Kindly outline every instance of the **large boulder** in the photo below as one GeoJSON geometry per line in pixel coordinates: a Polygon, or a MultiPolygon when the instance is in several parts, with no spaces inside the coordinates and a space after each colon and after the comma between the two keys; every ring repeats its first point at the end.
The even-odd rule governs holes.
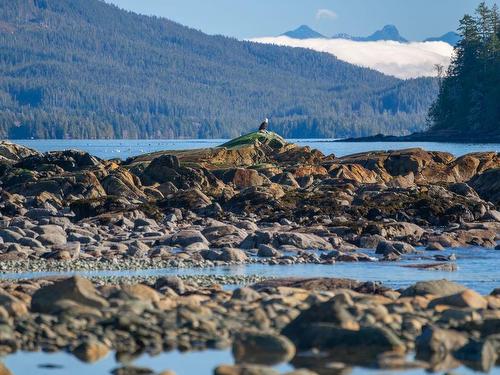
{"type": "Polygon", "coordinates": [[[333,249],[332,244],[326,240],[314,234],[293,232],[281,232],[283,233],[278,233],[274,240],[275,246],[291,245],[301,249],[314,249],[329,250],[333,249]]]}
{"type": "Polygon", "coordinates": [[[245,252],[242,250],[234,248],[224,248],[221,253],[219,257],[219,260],[229,262],[243,262],[247,260],[248,258],[245,252]]]}
{"type": "Polygon", "coordinates": [[[292,342],[287,338],[283,336],[270,333],[250,332],[245,332],[237,335],[234,340],[232,349],[233,355],[237,363],[247,363],[256,364],[275,365],[284,362],[290,361],[295,356],[295,348],[292,342]]]}
{"type": "Polygon", "coordinates": [[[81,277],[77,276],[58,281],[50,285],[45,286],[36,291],[32,297],[31,310],[35,312],[46,313],[56,313],[59,309],[58,303],[65,301],[70,301],[83,306],[95,308],[103,308],[108,306],[109,304],[97,291],[91,281],[81,277]]]}
{"type": "Polygon", "coordinates": [[[72,353],[79,359],[84,362],[89,363],[94,363],[100,360],[106,356],[109,352],[109,348],[104,344],[96,340],[86,340],[80,344],[74,349],[72,353]]]}
{"type": "Polygon", "coordinates": [[[500,205],[500,168],[494,168],[496,169],[491,169],[481,174],[476,176],[469,181],[469,185],[484,199],[490,201],[498,206],[500,205]]]}
{"type": "Polygon", "coordinates": [[[484,309],[488,307],[488,301],[478,293],[469,289],[467,289],[458,293],[447,296],[440,297],[435,299],[430,302],[429,307],[434,307],[438,305],[443,305],[457,307],[461,308],[484,309]]]}
{"type": "Polygon", "coordinates": [[[285,287],[297,288],[314,291],[332,291],[338,289],[349,289],[361,293],[380,294],[389,290],[389,289],[379,284],[372,282],[362,282],[350,279],[332,278],[319,278],[282,278],[270,279],[254,284],[253,287],[258,290],[270,288],[285,287]]]}
{"type": "Polygon", "coordinates": [[[124,169],[116,169],[101,181],[102,186],[108,195],[113,195],[127,198],[128,199],[145,199],[146,197],[144,193],[140,188],[141,187],[141,183],[138,177],[132,174],[124,169]]]}
{"type": "Polygon", "coordinates": [[[337,299],[333,298],[325,302],[316,304],[310,307],[309,309],[302,311],[298,317],[285,327],[282,333],[286,336],[290,338],[302,349],[308,347],[310,343],[306,343],[306,341],[301,341],[305,332],[309,330],[313,324],[326,323],[334,325],[337,327],[354,330],[358,330],[359,326],[354,317],[348,310],[349,306],[337,299]]]}
{"type": "Polygon", "coordinates": [[[414,247],[404,242],[392,241],[384,241],[379,242],[376,248],[376,254],[380,254],[386,256],[392,254],[399,255],[412,253],[416,251],[414,247]]]}
{"type": "Polygon", "coordinates": [[[53,225],[49,224],[50,225],[44,225],[33,227],[33,230],[40,234],[36,239],[44,245],[54,245],[58,246],[65,245],[67,241],[67,236],[65,230],[61,227],[57,225],[53,225]]]}
{"type": "Polygon", "coordinates": [[[263,185],[266,180],[266,178],[260,175],[257,170],[240,168],[236,168],[223,172],[220,178],[227,184],[232,184],[238,189],[242,189],[244,188],[263,185]]]}
{"type": "Polygon", "coordinates": [[[169,241],[171,246],[175,246],[186,247],[195,243],[201,243],[207,246],[209,245],[209,241],[205,238],[201,232],[197,230],[183,230],[178,232],[171,236],[169,241]]]}
{"type": "Polygon", "coordinates": [[[396,335],[386,328],[374,326],[366,327],[362,327],[358,330],[354,330],[342,328],[335,324],[329,323],[311,323],[301,331],[289,336],[287,327],[283,332],[284,335],[289,337],[296,346],[298,350],[309,350],[316,349],[342,359],[347,363],[362,364],[372,363],[381,353],[388,352],[403,354],[406,350],[405,346],[396,335]]]}
{"type": "Polygon", "coordinates": [[[156,182],[162,184],[170,182],[177,188],[184,189],[207,187],[216,180],[210,172],[203,168],[182,166],[177,156],[173,155],[165,154],[154,158],[144,170],[144,172],[140,175],[142,182],[148,185],[151,185],[156,182]]]}
{"type": "Polygon", "coordinates": [[[191,188],[186,190],[181,190],[174,193],[167,197],[167,199],[162,200],[159,204],[160,207],[177,208],[182,208],[194,210],[197,210],[205,208],[212,204],[212,200],[204,193],[198,188],[191,188]]]}
{"type": "Polygon", "coordinates": [[[0,141],[0,159],[4,159],[10,161],[17,161],[30,156],[41,155],[36,151],[27,147],[16,144],[6,141],[0,141]]]}
{"type": "Polygon", "coordinates": [[[85,152],[76,150],[67,150],[65,151],[55,151],[44,154],[36,154],[25,158],[16,164],[16,167],[31,170],[38,170],[45,166],[56,166],[68,172],[80,171],[81,169],[92,168],[99,166],[102,162],[97,158],[85,152]]]}
{"type": "Polygon", "coordinates": [[[398,223],[393,223],[385,225],[384,224],[384,228],[389,238],[401,239],[405,239],[410,238],[415,240],[419,240],[425,232],[421,227],[413,223],[403,222],[396,222],[398,223]]]}
{"type": "Polygon", "coordinates": [[[423,296],[427,295],[442,296],[447,296],[465,291],[467,289],[465,286],[446,280],[433,280],[429,281],[425,281],[419,282],[409,287],[403,291],[402,296],[423,296]]]}
{"type": "Polygon", "coordinates": [[[380,180],[380,176],[375,172],[367,169],[361,165],[357,164],[335,164],[330,167],[329,173],[332,177],[344,179],[351,180],[361,183],[375,183],[380,180]]]}
{"type": "Polygon", "coordinates": [[[434,326],[426,326],[420,336],[416,340],[416,346],[417,358],[427,360],[437,357],[443,359],[449,354],[465,345],[468,341],[467,335],[457,331],[439,328],[434,326]]]}

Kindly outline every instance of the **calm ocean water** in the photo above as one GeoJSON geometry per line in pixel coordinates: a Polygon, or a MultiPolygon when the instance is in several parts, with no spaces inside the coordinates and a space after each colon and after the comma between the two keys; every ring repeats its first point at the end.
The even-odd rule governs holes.
{"type": "MultiPolygon", "coordinates": [[[[15,140],[14,142],[30,147],[42,152],[58,150],[75,149],[82,150],[104,159],[118,158],[123,159],[141,154],[164,150],[177,150],[215,147],[227,141],[223,139],[207,139],[205,140],[15,140]]],[[[393,150],[420,147],[432,151],[443,151],[451,153],[457,157],[471,152],[490,151],[500,152],[500,144],[466,144],[423,142],[361,142],[357,143],[341,142],[334,142],[330,139],[290,139],[290,141],[303,146],[307,145],[322,151],[325,155],[334,154],[338,157],[356,153],[377,150],[393,150]]]]}
{"type": "MultiPolygon", "coordinates": [[[[462,284],[483,294],[489,294],[492,290],[500,285],[500,275],[497,270],[500,259],[500,251],[475,247],[465,248],[447,249],[441,252],[429,252],[419,248],[421,252],[417,254],[406,255],[402,261],[396,262],[339,262],[331,265],[311,264],[298,264],[279,266],[274,266],[259,264],[240,265],[209,268],[172,268],[144,270],[48,272],[0,273],[0,279],[54,277],[77,275],[88,277],[147,277],[212,275],[227,276],[245,276],[256,275],[270,277],[332,277],[349,278],[364,281],[378,281],[389,287],[396,288],[405,288],[417,282],[432,279],[447,279],[462,284]],[[433,255],[447,255],[456,254],[458,270],[454,272],[421,270],[406,266],[412,265],[434,263],[433,255]]],[[[374,249],[362,251],[373,257],[377,257],[374,249]]]]}

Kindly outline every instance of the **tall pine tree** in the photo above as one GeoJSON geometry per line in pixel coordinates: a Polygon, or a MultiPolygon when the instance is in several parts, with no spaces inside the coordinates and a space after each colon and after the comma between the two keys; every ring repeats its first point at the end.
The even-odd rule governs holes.
{"type": "Polygon", "coordinates": [[[431,108],[429,114],[431,125],[431,130],[440,132],[445,131],[455,132],[476,137],[480,134],[500,135],[500,17],[497,5],[490,8],[483,2],[478,7],[474,16],[465,15],[460,22],[459,30],[462,38],[455,50],[455,56],[448,70],[447,75],[442,81],[438,98],[431,108]]]}

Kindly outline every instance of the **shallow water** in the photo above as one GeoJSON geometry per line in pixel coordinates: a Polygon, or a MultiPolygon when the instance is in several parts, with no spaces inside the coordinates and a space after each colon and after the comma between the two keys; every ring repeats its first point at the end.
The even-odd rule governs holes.
{"type": "MultiPolygon", "coordinates": [[[[419,281],[434,279],[448,279],[464,285],[483,294],[488,294],[495,288],[500,287],[500,275],[498,268],[500,261],[500,251],[473,247],[472,248],[452,249],[443,252],[425,251],[405,257],[401,262],[340,262],[332,265],[310,264],[275,265],[258,264],[240,265],[205,268],[173,268],[142,270],[97,271],[55,272],[43,272],[9,273],[0,274],[0,278],[32,278],[54,276],[68,276],[77,274],[88,277],[128,277],[137,276],[146,277],[151,276],[156,277],[177,275],[181,276],[198,275],[244,276],[256,275],[268,277],[325,277],[348,278],[364,281],[379,281],[392,288],[404,288],[419,281]],[[426,270],[404,267],[405,265],[435,263],[431,256],[438,254],[447,255],[456,254],[458,270],[454,272],[426,270]]],[[[364,253],[374,256],[374,250],[363,250],[364,253]]]]}
{"type": "MultiPolygon", "coordinates": [[[[15,375],[87,375],[91,373],[97,375],[110,374],[112,370],[122,366],[111,353],[106,357],[96,363],[90,364],[82,362],[70,354],[62,352],[57,353],[29,352],[19,352],[2,359],[5,366],[15,375]]],[[[158,373],[167,370],[173,371],[178,375],[211,375],[216,367],[223,364],[234,364],[230,350],[223,351],[207,350],[208,351],[183,353],[175,352],[163,353],[156,356],[143,355],[129,364],[138,367],[148,368],[158,373]]],[[[377,370],[358,367],[350,369],[345,369],[345,374],[358,375],[378,375],[389,374],[422,375],[430,373],[422,369],[400,371],[377,370]]],[[[280,373],[292,371],[294,366],[287,364],[282,364],[275,367],[280,373]]],[[[465,367],[457,368],[460,374],[480,374],[465,367]]],[[[500,369],[492,369],[491,375],[500,369]]]]}
{"type": "MultiPolygon", "coordinates": [[[[124,159],[146,153],[164,150],[177,150],[216,147],[228,140],[222,139],[203,139],[201,140],[15,140],[14,142],[30,147],[42,152],[70,149],[78,149],[99,157],[105,159],[119,158],[124,159]]],[[[420,147],[428,150],[449,152],[456,156],[460,156],[471,152],[488,151],[500,152],[500,144],[462,144],[427,142],[361,142],[357,143],[343,142],[335,142],[331,139],[291,139],[290,141],[303,146],[310,146],[319,150],[327,155],[334,154],[339,157],[360,152],[379,150],[393,150],[420,147]]]]}
{"type": "MultiPolygon", "coordinates": [[[[110,354],[103,359],[94,364],[84,363],[68,353],[18,352],[5,358],[4,363],[15,375],[23,375],[28,374],[45,375],[72,374],[70,375],[109,374],[114,369],[123,365],[116,360],[114,355],[110,354]]],[[[148,368],[157,372],[171,370],[180,375],[208,375],[213,373],[213,369],[222,364],[234,364],[230,351],[207,350],[202,352],[193,352],[185,353],[175,352],[163,353],[156,356],[144,355],[133,361],[130,365],[148,368]]],[[[290,371],[292,367],[286,364],[276,367],[280,371],[290,371]]]]}

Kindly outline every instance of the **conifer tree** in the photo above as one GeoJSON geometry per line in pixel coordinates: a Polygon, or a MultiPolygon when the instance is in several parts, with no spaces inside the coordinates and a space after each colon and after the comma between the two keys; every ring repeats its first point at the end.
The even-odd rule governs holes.
{"type": "Polygon", "coordinates": [[[455,56],[448,70],[447,75],[441,82],[438,98],[430,109],[429,116],[434,131],[458,131],[466,134],[489,133],[496,135],[500,133],[500,21],[499,11],[496,5],[490,8],[485,3],[481,3],[478,7],[474,16],[466,15],[461,19],[459,29],[462,40],[456,45],[455,56]]]}

